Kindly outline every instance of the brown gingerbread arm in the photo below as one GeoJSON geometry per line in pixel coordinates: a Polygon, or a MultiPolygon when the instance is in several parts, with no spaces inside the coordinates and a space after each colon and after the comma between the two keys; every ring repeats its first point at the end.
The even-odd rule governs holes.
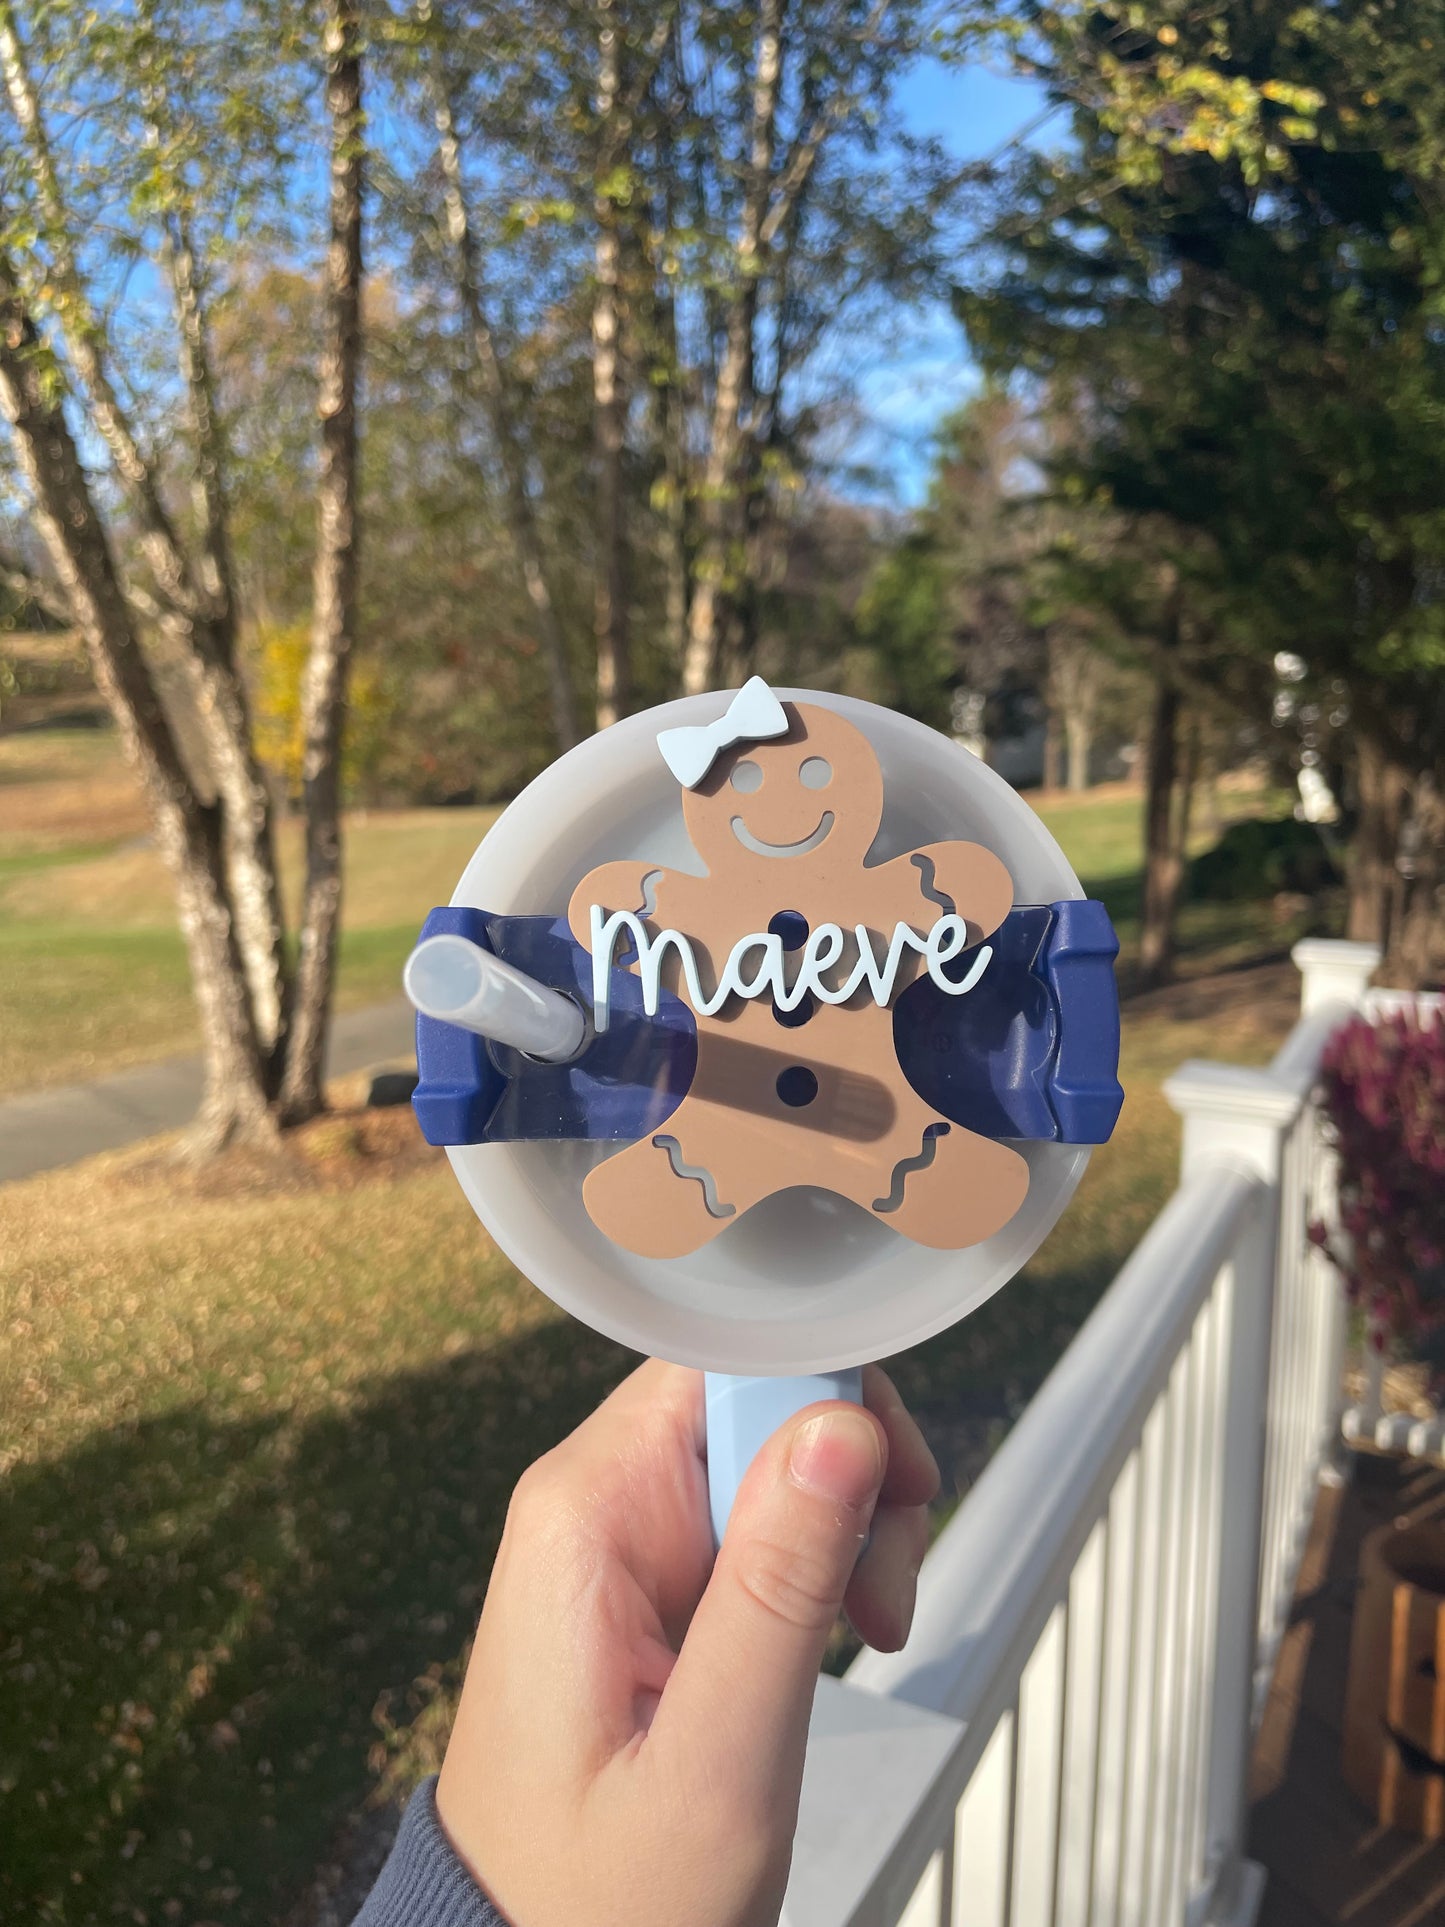
{"type": "MultiPolygon", "coordinates": [[[[950,900],[955,912],[966,920],[974,942],[986,937],[999,927],[1014,905],[1014,884],[1004,862],[980,844],[958,841],[926,844],[884,867],[896,873],[906,865],[914,877],[915,900],[921,895],[926,903],[941,897],[950,900]]],[[[928,913],[929,921],[944,913],[944,905],[938,904],[928,913]]]]}
{"type": "Polygon", "coordinates": [[[620,860],[598,866],[584,877],[573,892],[568,909],[569,926],[577,942],[590,951],[590,912],[592,904],[600,904],[607,913],[626,910],[643,915],[645,901],[654,900],[646,884],[649,878],[657,879],[653,889],[659,889],[667,873],[660,865],[640,860],[620,860]]]}

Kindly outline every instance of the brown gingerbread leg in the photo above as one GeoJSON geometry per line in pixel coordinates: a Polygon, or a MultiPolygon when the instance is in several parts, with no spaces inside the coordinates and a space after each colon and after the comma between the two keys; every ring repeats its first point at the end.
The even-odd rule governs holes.
{"type": "Polygon", "coordinates": [[[1028,1190],[1029,1168],[1025,1159],[1010,1147],[951,1124],[941,1131],[936,1123],[929,1128],[933,1154],[926,1164],[901,1171],[902,1199],[893,1210],[878,1208],[896,1197],[900,1171],[892,1173],[893,1190],[886,1202],[881,1196],[873,1207],[881,1221],[916,1242],[937,1249],[957,1249],[981,1243],[1003,1227],[1019,1209],[1028,1190]]]}
{"type": "MultiPolygon", "coordinates": [[[[729,1198],[720,1201],[734,1207],[723,1216],[709,1209],[709,1189],[700,1177],[685,1175],[681,1167],[695,1169],[675,1133],[667,1129],[633,1144],[593,1169],[584,1182],[583,1193],[587,1211],[602,1232],[624,1248],[646,1257],[675,1258],[692,1253],[733,1223],[747,1205],[729,1198]]],[[[684,1104],[667,1125],[686,1124],[684,1104]]]]}

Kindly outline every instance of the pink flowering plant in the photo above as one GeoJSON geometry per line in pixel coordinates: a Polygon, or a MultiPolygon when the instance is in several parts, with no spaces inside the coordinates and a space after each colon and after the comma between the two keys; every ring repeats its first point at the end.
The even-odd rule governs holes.
{"type": "Polygon", "coordinates": [[[1434,1396],[1445,1386],[1445,1021],[1424,1022],[1408,1010],[1373,1023],[1357,1017],[1334,1034],[1322,1064],[1323,1104],[1339,1159],[1338,1226],[1311,1223],[1308,1234],[1341,1271],[1351,1303],[1364,1314],[1371,1344],[1390,1347],[1430,1366],[1434,1396]]]}

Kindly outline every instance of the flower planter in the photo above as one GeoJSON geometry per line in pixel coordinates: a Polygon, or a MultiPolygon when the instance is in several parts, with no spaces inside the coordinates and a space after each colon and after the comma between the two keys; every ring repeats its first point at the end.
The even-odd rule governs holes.
{"type": "Polygon", "coordinates": [[[1362,1548],[1345,1705],[1343,1760],[1346,1783],[1375,1812],[1382,1824],[1431,1839],[1445,1835],[1445,1522],[1410,1526],[1387,1526],[1369,1535],[1362,1548]]]}

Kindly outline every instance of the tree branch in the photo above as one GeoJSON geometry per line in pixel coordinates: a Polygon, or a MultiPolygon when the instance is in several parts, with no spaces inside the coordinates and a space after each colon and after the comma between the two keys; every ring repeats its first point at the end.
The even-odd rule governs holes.
{"type": "Polygon", "coordinates": [[[154,468],[142,450],[109,374],[107,333],[86,292],[78,266],[70,222],[12,4],[0,2],[0,61],[12,110],[19,128],[51,251],[51,277],[60,298],[57,307],[69,354],[89,394],[91,418],[139,509],[145,551],[165,595],[187,614],[200,614],[204,603],[163,502],[154,468]]]}
{"type": "Polygon", "coordinates": [[[21,601],[33,603],[54,620],[65,625],[73,624],[75,617],[65,592],[11,557],[0,555],[0,587],[21,601]]]}
{"type": "MultiPolygon", "coordinates": [[[[463,160],[452,81],[443,45],[433,45],[429,76],[447,236],[453,247],[456,285],[468,329],[489,424],[502,469],[503,501],[548,678],[553,727],[560,750],[570,748],[579,738],[576,709],[564,634],[556,611],[522,443],[515,420],[509,378],[486,310],[476,238],[466,194],[463,160]]],[[[429,0],[417,0],[417,19],[424,29],[446,34],[441,9],[429,0]]]]}
{"type": "MultiPolygon", "coordinates": [[[[808,181],[828,133],[843,121],[856,105],[855,97],[845,92],[838,92],[817,113],[793,149],[779,176],[777,186],[759,232],[760,247],[768,248],[787,218],[795,201],[808,181]]],[[[889,0],[877,0],[860,37],[860,44],[864,49],[876,40],[888,11],[889,0]]]]}
{"type": "Polygon", "coordinates": [[[621,115],[629,121],[640,111],[654,80],[674,28],[677,0],[671,0],[661,10],[644,49],[641,65],[619,104],[621,115]]]}
{"type": "Polygon", "coordinates": [[[181,362],[195,446],[194,501],[201,533],[202,580],[229,658],[234,652],[235,596],[229,536],[229,513],[224,484],[224,453],[221,427],[217,413],[204,306],[188,222],[179,209],[168,218],[164,252],[174,295],[181,348],[181,362]]]}

